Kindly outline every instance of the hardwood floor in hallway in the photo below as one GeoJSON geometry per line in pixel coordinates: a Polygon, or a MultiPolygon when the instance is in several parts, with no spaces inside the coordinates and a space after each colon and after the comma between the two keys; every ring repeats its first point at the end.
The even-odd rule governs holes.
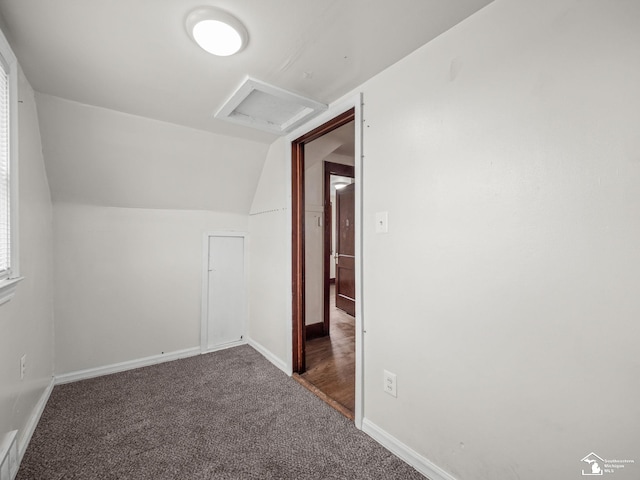
{"type": "Polygon", "coordinates": [[[306,342],[306,360],[307,370],[301,377],[318,389],[328,397],[341,405],[351,413],[350,418],[353,418],[355,403],[355,317],[349,315],[335,306],[335,285],[331,285],[330,297],[330,336],[313,339],[306,342]]]}

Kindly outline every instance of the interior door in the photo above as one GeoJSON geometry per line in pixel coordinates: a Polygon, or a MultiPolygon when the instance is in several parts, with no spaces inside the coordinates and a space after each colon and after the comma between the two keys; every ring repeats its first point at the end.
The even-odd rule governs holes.
{"type": "Polygon", "coordinates": [[[207,340],[209,349],[232,343],[242,341],[244,333],[245,317],[244,258],[244,236],[210,236],[209,240],[208,289],[208,331],[207,340]]]}
{"type": "Polygon", "coordinates": [[[355,227],[354,223],[355,217],[355,183],[336,191],[336,227],[337,231],[336,250],[336,307],[355,317],[355,227]]]}

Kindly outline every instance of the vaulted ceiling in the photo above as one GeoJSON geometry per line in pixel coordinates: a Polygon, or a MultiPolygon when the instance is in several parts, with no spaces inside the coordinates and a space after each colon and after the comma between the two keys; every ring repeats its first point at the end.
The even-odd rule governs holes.
{"type": "MultiPolygon", "coordinates": [[[[485,6],[489,0],[210,0],[0,0],[0,24],[36,94],[43,148],[53,201],[121,207],[199,209],[245,213],[249,210],[269,144],[277,138],[274,134],[228,123],[212,117],[247,76],[329,104],[485,6]],[[214,57],[198,47],[186,32],[185,20],[189,12],[205,3],[227,11],[243,22],[249,32],[249,46],[233,57],[214,57]]],[[[317,143],[316,151],[339,153],[353,148],[352,140],[336,137],[317,143]]]]}
{"type": "Polygon", "coordinates": [[[0,0],[0,13],[5,20],[9,38],[27,76],[36,91],[79,102],[218,133],[267,142],[275,139],[272,135],[214,120],[212,115],[247,75],[326,103],[330,103],[486,5],[489,0],[226,0],[0,0]],[[214,57],[197,47],[186,33],[185,19],[189,12],[204,3],[214,5],[233,14],[244,23],[249,33],[249,46],[235,57],[214,57]]]}

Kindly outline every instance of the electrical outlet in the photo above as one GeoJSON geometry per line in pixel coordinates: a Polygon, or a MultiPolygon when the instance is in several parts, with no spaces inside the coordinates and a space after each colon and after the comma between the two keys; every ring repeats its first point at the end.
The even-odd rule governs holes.
{"type": "Polygon", "coordinates": [[[397,379],[396,374],[390,372],[384,369],[384,386],[383,384],[384,391],[394,397],[397,397],[397,379]]]}
{"type": "Polygon", "coordinates": [[[27,356],[25,353],[21,358],[20,367],[20,371],[21,379],[25,379],[24,378],[26,371],[26,366],[27,356]]]}

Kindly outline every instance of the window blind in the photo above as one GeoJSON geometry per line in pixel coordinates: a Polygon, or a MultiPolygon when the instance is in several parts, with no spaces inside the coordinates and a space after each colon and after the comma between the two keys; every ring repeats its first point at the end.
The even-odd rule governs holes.
{"type": "Polygon", "coordinates": [[[10,130],[9,113],[9,71],[0,57],[0,279],[9,277],[11,269],[11,237],[10,214],[10,161],[9,150],[10,152],[9,138],[10,130]]]}

